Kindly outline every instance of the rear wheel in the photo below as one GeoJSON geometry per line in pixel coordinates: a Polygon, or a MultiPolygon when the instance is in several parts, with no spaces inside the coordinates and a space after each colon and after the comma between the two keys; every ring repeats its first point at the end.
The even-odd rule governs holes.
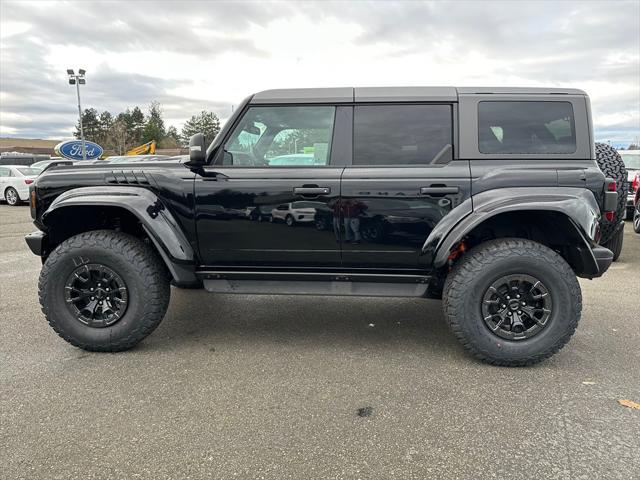
{"type": "Polygon", "coordinates": [[[42,310],[52,328],[64,339],[73,345],[91,351],[121,351],[133,347],[153,331],[160,324],[168,306],[170,295],[170,288],[164,264],[150,247],[135,237],[115,231],[92,231],[72,237],[58,246],[45,261],[39,280],[39,291],[42,310]]]}
{"type": "Polygon", "coordinates": [[[640,233],[640,200],[636,205],[634,211],[633,222],[633,226],[634,230],[636,233],[640,233]]]}
{"type": "Polygon", "coordinates": [[[454,267],[446,279],[443,294],[443,304],[445,317],[455,335],[465,348],[480,360],[496,365],[511,366],[531,365],[551,356],[562,348],[569,340],[576,328],[581,314],[581,294],[579,285],[574,273],[562,257],[544,245],[526,239],[500,239],[486,242],[469,251],[454,267]]]}
{"type": "Polygon", "coordinates": [[[20,201],[19,195],[17,191],[12,187],[8,187],[5,192],[5,198],[7,202],[7,204],[11,206],[15,206],[19,205],[20,201]]]}

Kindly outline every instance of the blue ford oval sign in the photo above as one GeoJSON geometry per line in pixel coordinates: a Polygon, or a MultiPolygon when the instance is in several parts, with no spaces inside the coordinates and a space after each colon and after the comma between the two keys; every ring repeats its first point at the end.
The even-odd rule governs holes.
{"type": "MultiPolygon", "coordinates": [[[[54,148],[55,153],[65,158],[73,160],[83,160],[82,143],[81,139],[62,142],[54,148]]],[[[103,148],[99,145],[93,142],[85,141],[86,157],[87,160],[91,160],[98,159],[103,153],[103,148]]]]}

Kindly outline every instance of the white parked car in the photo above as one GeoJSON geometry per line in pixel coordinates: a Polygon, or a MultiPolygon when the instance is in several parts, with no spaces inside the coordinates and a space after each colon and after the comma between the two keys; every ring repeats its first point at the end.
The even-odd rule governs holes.
{"type": "Polygon", "coordinates": [[[282,204],[271,210],[270,222],[283,221],[289,226],[293,226],[297,223],[305,223],[314,222],[316,212],[317,202],[301,201],[283,204],[282,204]]]}
{"type": "Polygon", "coordinates": [[[4,199],[9,205],[14,206],[18,205],[23,201],[28,201],[29,197],[29,185],[33,183],[35,179],[41,171],[27,166],[15,165],[0,165],[0,198],[4,199]]]}

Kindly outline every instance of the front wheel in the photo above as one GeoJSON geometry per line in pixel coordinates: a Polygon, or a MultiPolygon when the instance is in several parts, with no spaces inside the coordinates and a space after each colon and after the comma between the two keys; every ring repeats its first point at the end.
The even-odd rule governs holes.
{"type": "Polygon", "coordinates": [[[481,244],[462,257],[449,274],[445,282],[443,294],[443,306],[446,319],[454,334],[466,349],[482,361],[496,365],[509,366],[523,366],[537,363],[559,351],[569,340],[576,328],[581,314],[581,292],[576,276],[564,259],[554,251],[539,243],[523,239],[498,239],[481,244]]]}
{"type": "Polygon", "coordinates": [[[65,241],[54,250],[44,263],[39,282],[39,293],[42,310],[51,327],[64,339],[73,345],[89,351],[123,351],[134,346],[147,336],[159,325],[167,309],[170,296],[170,288],[165,268],[157,254],[149,245],[130,235],[113,231],[91,231],[74,236],[65,241]]]}
{"type": "Polygon", "coordinates": [[[287,226],[292,227],[295,225],[295,221],[292,215],[287,215],[285,219],[285,222],[287,226]]]}

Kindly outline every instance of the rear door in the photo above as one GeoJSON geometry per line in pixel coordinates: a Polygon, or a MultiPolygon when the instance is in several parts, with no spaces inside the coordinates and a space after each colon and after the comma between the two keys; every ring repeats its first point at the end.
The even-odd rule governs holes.
{"type": "Polygon", "coordinates": [[[341,263],[340,232],[333,228],[332,213],[339,203],[340,191],[340,178],[350,152],[344,150],[344,139],[350,135],[350,112],[340,106],[317,105],[251,105],[240,118],[217,153],[213,164],[196,176],[195,186],[196,206],[196,224],[200,256],[206,266],[248,267],[305,268],[339,267],[341,263]]]}
{"type": "Polygon", "coordinates": [[[454,209],[470,198],[470,179],[469,162],[457,160],[454,145],[455,130],[454,126],[455,104],[420,103],[416,104],[360,104],[354,106],[353,158],[351,165],[345,169],[342,182],[341,225],[343,232],[343,266],[349,268],[421,270],[421,250],[431,231],[454,209]]]}

